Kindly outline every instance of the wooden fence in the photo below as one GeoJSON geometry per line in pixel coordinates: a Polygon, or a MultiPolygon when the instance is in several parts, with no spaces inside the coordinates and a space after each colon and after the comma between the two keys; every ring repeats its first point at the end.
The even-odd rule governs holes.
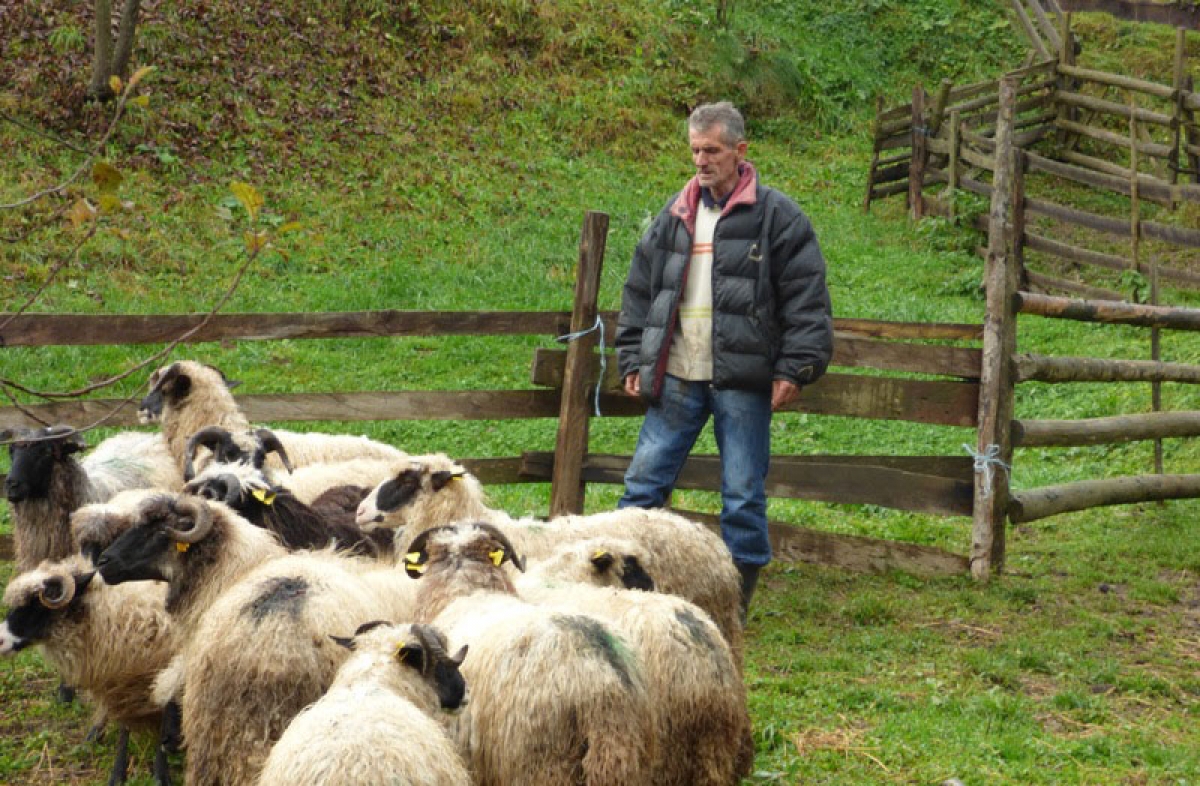
{"type": "MultiPolygon", "coordinates": [[[[272,395],[238,394],[236,399],[253,422],[268,422],[558,418],[558,437],[554,453],[531,452],[505,457],[461,459],[485,483],[551,483],[551,513],[581,510],[587,483],[620,483],[629,457],[588,452],[588,426],[599,365],[595,332],[586,333],[563,349],[539,349],[532,359],[532,388],[516,390],[405,390],[272,395]]],[[[906,323],[837,318],[833,370],[806,390],[791,411],[972,428],[978,418],[981,325],[906,323]]],[[[610,337],[615,329],[615,312],[596,312],[607,220],[603,214],[588,213],[581,238],[575,299],[571,312],[416,312],[394,311],[276,314],[217,314],[188,342],[297,340],[356,337],[540,335],[553,338],[592,327],[599,315],[610,337]]],[[[778,455],[773,457],[767,488],[770,496],[873,505],[945,516],[971,516],[973,467],[970,456],[886,455],[778,455]]],[[[163,343],[202,323],[203,315],[94,315],[24,314],[0,316],[0,349],[18,347],[163,343]]],[[[923,575],[965,573],[968,557],[932,547],[823,532],[772,521],[771,538],[779,559],[820,562],[863,570],[899,569],[923,575]]],[[[118,400],[87,399],[24,407],[43,422],[84,425],[112,411],[118,400]]],[[[610,356],[599,402],[604,417],[634,417],[645,412],[641,403],[620,393],[614,362],[610,356]]],[[[717,458],[697,455],[690,459],[678,483],[680,489],[720,489],[717,458]]],[[[39,425],[15,407],[0,408],[0,428],[39,425]]],[[[108,422],[113,426],[133,426],[136,414],[128,406],[108,422]]]]}
{"type": "Polygon", "coordinates": [[[1155,440],[1155,475],[1082,482],[1011,493],[1006,472],[992,472],[990,493],[976,499],[972,570],[993,571],[1003,564],[1002,520],[1024,521],[1100,505],[1200,495],[1200,476],[1163,474],[1161,439],[1200,435],[1200,412],[1162,412],[1162,382],[1200,383],[1200,366],[1162,362],[1159,348],[1160,330],[1200,330],[1200,310],[1160,306],[1161,288],[1200,289],[1200,271],[1187,264],[1200,248],[1200,230],[1175,219],[1200,203],[1200,101],[1186,67],[1185,29],[1198,29],[1195,7],[1149,7],[1149,3],[1011,0],[1019,26],[1031,41],[1032,63],[997,80],[956,87],[945,81],[933,97],[917,87],[910,104],[886,110],[878,104],[874,133],[875,144],[864,209],[877,199],[904,193],[914,219],[930,214],[956,218],[958,194],[968,192],[990,200],[990,212],[975,217],[975,227],[988,232],[984,275],[988,301],[983,356],[978,450],[1010,466],[1015,447],[1065,446],[1155,440]],[[1070,10],[1107,11],[1121,18],[1178,24],[1171,85],[1077,67],[1077,40],[1071,30],[1070,10]],[[1151,360],[1109,360],[1017,355],[1017,314],[1148,327],[1151,360]],[[1012,420],[1017,385],[1028,382],[1151,382],[1150,413],[1075,421],[1012,420]],[[1107,205],[1125,198],[1125,211],[1101,213],[1037,193],[1038,184],[1049,181],[1060,194],[1067,183],[1084,193],[1101,192],[1107,205]],[[1062,271],[1077,269],[1103,275],[1137,273],[1136,286],[1124,292],[1087,278],[1068,279],[1062,271]],[[1044,292],[1061,292],[1086,299],[1070,300],[1044,292]]]}

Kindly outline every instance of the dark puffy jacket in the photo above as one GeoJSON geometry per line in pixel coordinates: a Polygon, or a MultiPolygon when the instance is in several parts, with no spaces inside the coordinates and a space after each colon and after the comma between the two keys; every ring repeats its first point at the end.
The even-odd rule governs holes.
{"type": "MultiPolygon", "coordinates": [[[[805,385],[823,375],[832,354],[832,319],[823,258],[810,221],[793,201],[776,190],[757,184],[751,168],[748,186],[727,204],[714,232],[713,284],[713,386],[718,387],[769,391],[774,378],[805,385]]],[[[692,238],[685,205],[691,190],[693,212],[697,188],[694,181],[658,215],[637,246],[625,286],[615,342],[622,377],[639,371],[642,396],[653,402],[659,398],[671,342],[678,323],[678,308],[690,261],[692,238]]]]}

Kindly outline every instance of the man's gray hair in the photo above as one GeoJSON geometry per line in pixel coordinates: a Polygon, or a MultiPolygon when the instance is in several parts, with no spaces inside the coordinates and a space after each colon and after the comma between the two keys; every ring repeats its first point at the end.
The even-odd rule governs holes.
{"type": "Polygon", "coordinates": [[[729,100],[697,106],[690,115],[688,122],[689,131],[707,132],[717,126],[722,128],[721,138],[724,143],[733,146],[745,140],[745,124],[742,114],[729,100]]]}

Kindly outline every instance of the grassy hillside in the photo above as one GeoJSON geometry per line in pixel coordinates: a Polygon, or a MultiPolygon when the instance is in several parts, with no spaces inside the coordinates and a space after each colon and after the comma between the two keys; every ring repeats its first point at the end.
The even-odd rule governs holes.
{"type": "MultiPolygon", "coordinates": [[[[265,197],[261,226],[302,225],[255,261],[225,310],[567,309],[582,215],[592,208],[612,216],[600,305],[615,309],[630,253],[645,222],[690,173],[682,129],[687,108],[704,99],[731,97],[749,113],[753,159],[767,181],[796,196],[813,219],[825,251],[835,312],[843,317],[978,323],[983,316],[976,234],[939,222],[910,225],[898,200],[861,212],[874,95],[904,102],[914,83],[970,82],[1018,65],[1025,54],[999,3],[939,0],[802,3],[766,0],[736,2],[728,28],[715,23],[716,3],[493,0],[479,3],[291,0],[261,5],[163,0],[146,4],[137,61],[155,67],[102,155],[122,173],[121,202],[67,266],[81,234],[55,212],[99,192],[86,176],[60,196],[1,213],[0,312],[38,295],[33,310],[120,313],[195,311],[212,307],[245,260],[246,217],[228,187],[233,179],[253,183],[265,197]]],[[[1010,572],[986,588],[961,579],[929,581],[906,575],[863,577],[805,565],[772,565],[751,617],[747,673],[759,755],[752,783],[1118,784],[1199,782],[1200,556],[1191,501],[1067,515],[1010,531],[1010,572]]],[[[112,108],[82,103],[89,59],[87,7],[62,0],[0,2],[0,113],[6,165],[0,169],[0,203],[12,202],[66,178],[86,156],[46,136],[84,148],[105,129],[112,108]]],[[[535,340],[465,339],[286,341],[196,345],[175,354],[214,362],[254,393],[311,390],[526,388],[535,340]]],[[[112,744],[85,745],[86,711],[49,701],[54,681],[34,652],[0,668],[0,783],[101,783],[112,744]]],[[[777,419],[773,437],[780,453],[960,453],[970,431],[790,414],[777,419]]],[[[408,449],[485,457],[553,447],[554,422],[366,423],[360,429],[408,449]]],[[[967,550],[969,523],[867,507],[772,501],[771,516],[823,529],[967,550]]],[[[154,347],[0,350],[0,375],[37,387],[67,390],[120,371],[154,347]]],[[[1019,453],[1012,480],[1017,487],[1148,470],[1150,447],[1137,445],[1019,453]]],[[[1018,402],[1018,416],[1084,417],[1146,408],[1148,391],[1077,385],[1031,387],[1018,402]]],[[[1136,331],[1031,321],[1022,324],[1022,350],[1144,358],[1147,339],[1136,331]]],[[[1158,74],[1170,35],[1084,17],[1088,56],[1158,74]]],[[[603,417],[592,423],[593,450],[628,453],[638,422],[603,417]]],[[[496,500],[514,513],[546,511],[544,489],[497,488],[496,500]]],[[[1197,452],[1184,441],[1167,442],[1167,471],[1191,472],[1197,452]]],[[[1195,361],[1196,342],[1167,334],[1164,358],[1195,361]]],[[[1167,408],[1199,408],[1187,386],[1166,386],[1167,408]]],[[[612,506],[617,489],[592,487],[589,508],[612,506]]],[[[682,505],[714,511],[714,494],[688,493],[682,505]]],[[[143,376],[103,394],[133,394],[143,376]]],[[[716,450],[707,432],[699,449],[716,450]]]]}

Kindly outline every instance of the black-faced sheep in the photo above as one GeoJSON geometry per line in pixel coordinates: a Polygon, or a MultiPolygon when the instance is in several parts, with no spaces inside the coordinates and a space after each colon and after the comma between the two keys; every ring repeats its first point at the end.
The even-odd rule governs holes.
{"type": "Polygon", "coordinates": [[[439,719],[466,703],[466,686],[459,668],[466,650],[448,656],[444,635],[427,625],[396,625],[374,622],[361,626],[352,639],[337,640],[353,652],[340,668],[325,695],[294,718],[272,750],[264,767],[258,786],[345,786],[393,786],[397,784],[424,784],[430,786],[468,786],[472,782],[460,755],[439,719]]]}
{"type": "Polygon", "coordinates": [[[546,560],[534,564],[515,582],[521,598],[564,612],[585,612],[607,623],[630,644],[643,663],[658,743],[652,781],[659,786],[736,786],[752,769],[754,748],[744,686],[727,641],[701,608],[677,596],[595,584],[645,585],[650,578],[621,542],[596,540],[566,546],[546,560]]]}
{"type": "MultiPolygon", "coordinates": [[[[391,540],[385,536],[370,537],[354,523],[353,514],[347,511],[345,504],[318,499],[314,505],[307,504],[296,497],[289,488],[272,482],[263,470],[247,464],[226,464],[214,463],[185,485],[185,492],[224,503],[248,521],[278,535],[289,550],[323,548],[331,545],[350,552],[368,556],[391,555],[391,540]]],[[[366,493],[351,493],[355,501],[366,493]]]]}
{"type": "Polygon", "coordinates": [[[371,491],[358,509],[357,520],[364,532],[376,527],[396,530],[396,554],[403,554],[408,543],[425,529],[459,521],[479,520],[493,523],[505,533],[524,557],[532,562],[546,558],[566,543],[598,537],[611,537],[635,541],[653,560],[656,591],[678,595],[702,607],[712,618],[728,641],[741,668],[744,636],[741,618],[741,578],[721,537],[703,525],[664,509],[646,510],[632,508],[578,516],[563,516],[546,522],[529,519],[517,519],[487,505],[481,483],[445,455],[416,456],[399,466],[394,476],[371,491]]]}
{"type": "Polygon", "coordinates": [[[183,636],[177,657],[160,680],[158,698],[172,697],[181,703],[188,783],[255,784],[268,751],[295,714],[324,693],[346,653],[328,637],[380,617],[411,619],[412,608],[405,600],[400,571],[380,568],[369,561],[338,557],[330,551],[288,554],[273,536],[241,518],[225,505],[190,496],[161,495],[144,500],[137,509],[135,524],[104,551],[96,565],[107,582],[155,579],[169,582],[167,608],[178,615],[183,636]]]}
{"type": "MultiPolygon", "coordinates": [[[[148,585],[112,587],[94,578],[95,568],[80,555],[60,561],[47,562],[12,579],[5,592],[4,601],[10,610],[0,630],[0,655],[8,655],[30,645],[39,645],[46,659],[66,681],[84,691],[95,702],[97,714],[119,724],[120,731],[110,784],[124,783],[127,767],[127,745],[130,729],[158,731],[161,712],[152,699],[152,683],[157,672],[166,666],[171,656],[171,624],[165,609],[165,587],[148,585]]],[[[153,765],[156,783],[167,784],[167,762],[161,747],[153,765]]]]}
{"type": "Polygon", "coordinates": [[[504,567],[509,562],[520,568],[523,562],[500,531],[486,523],[434,529],[421,534],[404,559],[407,572],[420,579],[416,602],[418,621],[428,621],[445,632],[452,648],[467,644],[470,654],[461,668],[471,690],[471,702],[462,719],[458,737],[477,782],[486,786],[521,783],[527,786],[618,785],[650,784],[655,741],[642,666],[626,641],[597,618],[579,612],[544,609],[518,599],[504,567]]]}
{"type": "Polygon", "coordinates": [[[82,505],[106,500],[121,490],[152,487],[175,490],[182,486],[182,478],[170,459],[161,435],[126,432],[108,438],[81,460],[76,455],[87,448],[83,435],[66,425],[37,429],[25,429],[0,433],[0,441],[11,439],[9,446],[11,466],[5,482],[5,492],[13,513],[13,528],[16,562],[18,570],[29,570],[45,560],[62,559],[75,552],[69,525],[70,514],[82,505]]]}

